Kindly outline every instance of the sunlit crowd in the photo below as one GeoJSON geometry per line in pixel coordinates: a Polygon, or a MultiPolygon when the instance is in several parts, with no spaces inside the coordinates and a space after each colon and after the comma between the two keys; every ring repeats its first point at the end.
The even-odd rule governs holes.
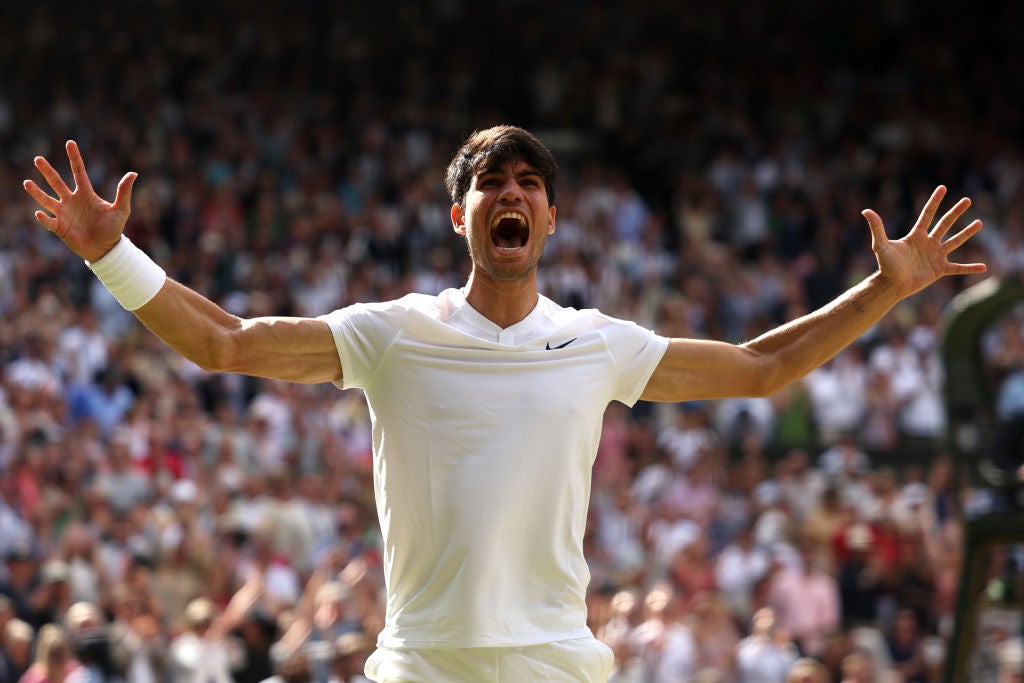
{"type": "MultiPolygon", "coordinates": [[[[109,196],[123,171],[139,171],[127,233],[169,272],[237,315],[320,315],[348,304],[462,286],[467,274],[466,247],[452,229],[441,174],[462,137],[475,128],[507,120],[535,129],[561,160],[557,227],[540,268],[541,292],[565,306],[594,307],[669,335],[742,341],[827,302],[876,267],[860,209],[875,208],[893,232],[906,229],[936,183],[971,197],[987,228],[956,258],[989,263],[988,277],[1013,277],[1024,264],[1024,160],[1016,89],[1024,64],[1007,31],[964,32],[966,47],[945,45],[893,9],[880,24],[854,19],[845,49],[873,59],[843,60],[816,9],[794,18],[764,7],[740,22],[728,2],[687,20],[668,1],[622,9],[505,2],[495,12],[521,23],[495,54],[485,13],[455,0],[346,8],[346,17],[315,1],[288,10],[226,2],[184,13],[170,2],[122,13],[112,7],[59,11],[36,5],[0,9],[0,58],[6,66],[0,109],[0,682],[84,681],[100,683],[357,682],[384,618],[380,539],[373,496],[369,414],[360,392],[206,373],[169,350],[117,304],[73,254],[35,222],[21,185],[38,153],[58,159],[64,139],[78,140],[98,191],[109,196]],[[874,51],[903,30],[907,41],[887,62],[874,51]],[[762,27],[777,24],[807,41],[769,40],[762,27]],[[553,39],[562,45],[550,58],[528,49],[553,39]],[[970,88],[945,87],[954,62],[970,88]]],[[[906,302],[833,361],[771,398],[608,407],[596,462],[586,550],[590,568],[590,628],[617,653],[612,683],[935,683],[948,651],[962,562],[962,514],[978,501],[977,479],[949,448],[941,342],[942,312],[982,276],[945,280],[906,302]]],[[[996,386],[1022,369],[1024,324],[1011,316],[984,338],[985,366],[996,386]]],[[[991,671],[1021,671],[1020,627],[1000,644],[991,671]]],[[[1009,416],[1024,415],[1024,396],[1007,380],[1001,404],[1009,416]]],[[[992,559],[993,574],[1021,563],[1011,547],[992,559]]]]}

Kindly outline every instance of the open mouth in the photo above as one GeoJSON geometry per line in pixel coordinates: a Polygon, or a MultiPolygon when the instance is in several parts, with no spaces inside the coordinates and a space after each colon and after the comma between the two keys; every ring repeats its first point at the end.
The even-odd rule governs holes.
{"type": "Polygon", "coordinates": [[[495,217],[491,225],[491,241],[497,249],[503,251],[515,251],[525,246],[529,238],[529,230],[524,216],[515,212],[504,212],[495,217]]]}

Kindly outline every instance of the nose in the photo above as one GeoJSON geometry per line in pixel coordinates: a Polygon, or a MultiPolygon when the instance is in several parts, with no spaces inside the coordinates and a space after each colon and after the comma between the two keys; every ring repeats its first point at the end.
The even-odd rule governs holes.
{"type": "Polygon", "coordinates": [[[503,185],[499,196],[499,200],[505,202],[515,202],[520,200],[523,196],[522,189],[518,180],[513,177],[509,177],[503,185]]]}

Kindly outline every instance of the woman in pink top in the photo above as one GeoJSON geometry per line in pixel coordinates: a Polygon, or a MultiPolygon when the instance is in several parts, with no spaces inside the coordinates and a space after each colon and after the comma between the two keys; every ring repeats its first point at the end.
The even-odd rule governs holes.
{"type": "Polygon", "coordinates": [[[40,629],[36,646],[36,656],[34,662],[17,683],[77,683],[86,679],[86,671],[82,664],[73,658],[69,640],[61,628],[53,624],[46,624],[40,629]]]}

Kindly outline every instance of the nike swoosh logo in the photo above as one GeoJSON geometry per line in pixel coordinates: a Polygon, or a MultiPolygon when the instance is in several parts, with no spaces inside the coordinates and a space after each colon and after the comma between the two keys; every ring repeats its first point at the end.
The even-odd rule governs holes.
{"type": "Polygon", "coordinates": [[[563,348],[575,341],[579,337],[575,337],[559,345],[552,347],[549,342],[546,345],[546,350],[554,350],[563,348]]]}

